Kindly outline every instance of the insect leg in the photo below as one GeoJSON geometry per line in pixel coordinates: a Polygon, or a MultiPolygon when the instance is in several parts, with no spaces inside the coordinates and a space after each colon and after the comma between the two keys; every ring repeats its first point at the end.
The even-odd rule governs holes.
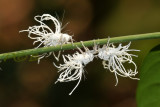
{"type": "Polygon", "coordinates": [[[76,44],[77,49],[82,53],[80,54],[84,54],[84,53],[76,44]]]}
{"type": "Polygon", "coordinates": [[[55,55],[54,51],[53,54],[56,60],[59,61],[59,58],[55,55]]]}
{"type": "Polygon", "coordinates": [[[72,46],[75,46],[73,42],[73,39],[71,35],[71,42],[72,46]]]}
{"type": "Polygon", "coordinates": [[[86,47],[84,45],[82,41],[80,41],[82,45],[86,52],[90,50],[86,47]]]}

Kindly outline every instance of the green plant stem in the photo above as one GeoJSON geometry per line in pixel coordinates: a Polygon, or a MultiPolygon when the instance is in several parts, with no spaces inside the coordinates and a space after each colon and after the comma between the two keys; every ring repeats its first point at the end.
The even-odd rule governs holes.
{"type": "MultiPolygon", "coordinates": [[[[69,50],[77,48],[76,46],[80,47],[81,49],[82,45],[80,42],[76,42],[76,44],[75,42],[73,47],[72,44],[66,44],[62,45],[62,50],[60,45],[59,45],[55,47],[46,47],[34,49],[21,50],[21,51],[12,52],[0,54],[0,60],[11,59],[11,58],[22,57],[32,55],[34,55],[50,52],[64,50],[69,50]]],[[[157,33],[152,33],[142,34],[132,35],[117,37],[110,38],[110,43],[114,43],[125,42],[139,40],[153,39],[160,38],[160,32],[155,32],[157,33]]],[[[101,39],[86,41],[83,42],[83,44],[87,47],[94,46],[94,41],[95,41],[96,44],[102,45],[107,43],[108,38],[104,38],[106,39],[101,39]]]]}

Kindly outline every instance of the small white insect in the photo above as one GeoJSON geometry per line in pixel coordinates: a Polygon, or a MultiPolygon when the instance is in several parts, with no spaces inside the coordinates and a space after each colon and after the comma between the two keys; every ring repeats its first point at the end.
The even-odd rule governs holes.
{"type": "MultiPolygon", "coordinates": [[[[62,27],[61,28],[61,23],[54,17],[48,14],[44,14],[41,16],[38,15],[34,17],[35,20],[41,24],[39,25],[37,25],[30,27],[26,30],[19,31],[22,32],[26,31],[29,32],[28,37],[31,39],[36,40],[33,43],[33,45],[38,42],[40,44],[35,48],[38,48],[43,45],[43,47],[55,46],[60,45],[62,46],[63,44],[72,43],[73,46],[73,41],[72,36],[69,35],[65,33],[61,33],[62,27]],[[55,26],[55,31],[54,31],[45,24],[44,21],[48,21],[49,20],[53,21],[53,22],[55,26]],[[31,36],[31,34],[34,34],[34,36],[31,36]],[[70,41],[72,42],[69,42],[70,41]]],[[[53,54],[57,61],[58,59],[59,61],[60,52],[59,50],[59,53],[57,57],[55,56],[54,52],[51,52],[48,54],[46,53],[38,56],[39,58],[38,63],[40,60],[41,59],[46,56],[50,56],[53,53],[53,54]]]]}
{"type": "Polygon", "coordinates": [[[103,47],[98,49],[98,54],[97,56],[101,59],[103,59],[103,62],[102,63],[105,69],[109,69],[110,71],[115,73],[116,81],[115,87],[118,83],[118,80],[117,75],[124,77],[128,77],[132,79],[135,79],[140,80],[137,78],[133,78],[133,76],[135,76],[138,72],[137,73],[137,68],[136,64],[132,61],[132,56],[137,56],[135,55],[127,53],[130,51],[140,51],[138,50],[132,49],[128,49],[131,43],[131,42],[127,45],[126,46],[122,46],[122,44],[118,44],[120,45],[116,48],[112,43],[109,43],[109,39],[107,45],[103,45],[103,47]],[[124,63],[133,64],[134,68],[134,70],[130,69],[126,70],[125,66],[124,68],[124,63]]]}
{"type": "MultiPolygon", "coordinates": [[[[74,55],[73,53],[73,56],[69,55],[61,55],[63,56],[64,64],[59,64],[61,65],[57,66],[54,64],[59,70],[57,71],[62,73],[60,74],[58,79],[57,79],[56,83],[59,82],[66,82],[79,80],[77,84],[69,94],[70,96],[73,92],[78,86],[82,78],[82,76],[84,73],[84,68],[89,62],[93,61],[94,57],[94,55],[93,51],[91,51],[86,47],[84,47],[85,51],[84,53],[80,48],[76,47],[79,49],[80,53],[78,52],[77,51],[74,55]]],[[[83,43],[82,45],[84,46],[83,43]]]]}

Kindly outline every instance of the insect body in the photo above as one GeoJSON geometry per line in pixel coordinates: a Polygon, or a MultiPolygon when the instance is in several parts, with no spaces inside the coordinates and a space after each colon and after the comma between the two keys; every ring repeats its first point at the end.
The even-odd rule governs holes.
{"type": "Polygon", "coordinates": [[[110,70],[110,71],[115,73],[116,81],[116,85],[118,84],[118,80],[117,75],[124,77],[128,77],[132,79],[135,79],[140,80],[137,78],[132,77],[135,76],[138,72],[137,73],[137,68],[136,64],[132,61],[132,56],[137,56],[135,55],[127,53],[130,51],[140,51],[138,50],[132,49],[128,49],[131,43],[127,44],[129,45],[123,46],[121,45],[123,44],[118,44],[120,45],[116,48],[113,44],[108,43],[110,42],[108,41],[107,45],[103,45],[103,47],[98,49],[98,54],[97,56],[104,61],[102,63],[104,67],[104,68],[110,70]],[[125,63],[132,64],[134,66],[134,70],[130,69],[126,69],[124,66],[125,63]]]}
{"type": "MultiPolygon", "coordinates": [[[[29,32],[28,37],[31,39],[36,40],[32,44],[39,43],[37,47],[35,48],[39,48],[41,46],[45,47],[61,45],[69,43],[72,43],[73,45],[73,41],[72,36],[69,35],[65,33],[61,33],[62,28],[61,27],[61,23],[54,17],[48,14],[44,14],[41,16],[35,16],[34,19],[38,22],[39,22],[40,25],[37,26],[37,25],[30,27],[26,30],[19,31],[22,32],[26,31],[29,32]],[[53,22],[55,26],[55,31],[54,31],[44,23],[44,21],[48,21],[49,20],[53,21],[53,22]],[[31,37],[31,34],[35,34],[33,35],[31,37]]],[[[54,52],[50,52],[49,54],[45,53],[46,54],[39,55],[39,60],[44,57],[46,56],[50,56],[53,53],[53,54],[57,60],[59,60],[60,52],[59,53],[57,58],[54,53],[54,52]]]]}
{"type": "Polygon", "coordinates": [[[85,52],[84,52],[79,48],[78,48],[80,52],[81,53],[77,52],[71,56],[72,55],[63,55],[64,64],[60,64],[59,66],[54,65],[60,70],[57,71],[62,73],[58,76],[60,77],[58,78],[56,83],[59,82],[66,82],[78,80],[78,83],[77,84],[69,94],[70,96],[73,92],[78,86],[81,80],[84,73],[84,68],[89,62],[93,61],[94,57],[94,55],[88,48],[84,47],[85,48],[85,52]]]}

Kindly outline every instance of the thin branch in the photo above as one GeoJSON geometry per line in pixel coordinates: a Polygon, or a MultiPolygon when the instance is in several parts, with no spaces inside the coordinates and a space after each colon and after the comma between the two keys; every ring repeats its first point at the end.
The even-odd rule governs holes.
{"type": "MultiPolygon", "coordinates": [[[[6,53],[0,54],[0,60],[11,59],[11,58],[22,57],[32,55],[36,55],[49,52],[56,51],[65,50],[69,50],[77,48],[76,46],[80,47],[81,48],[82,46],[80,42],[76,42],[76,44],[75,42],[73,47],[72,44],[66,44],[62,45],[62,50],[60,45],[55,47],[46,47],[35,49],[30,49],[24,50],[13,52],[6,53]]],[[[153,39],[160,38],[160,32],[155,32],[157,33],[152,33],[142,34],[132,35],[117,37],[110,38],[110,43],[114,43],[125,42],[139,40],[153,39]]],[[[106,39],[101,39],[86,41],[83,42],[83,44],[87,47],[95,46],[94,45],[94,40],[96,43],[97,44],[102,45],[107,43],[107,39],[109,38],[104,38],[106,39]]]]}

